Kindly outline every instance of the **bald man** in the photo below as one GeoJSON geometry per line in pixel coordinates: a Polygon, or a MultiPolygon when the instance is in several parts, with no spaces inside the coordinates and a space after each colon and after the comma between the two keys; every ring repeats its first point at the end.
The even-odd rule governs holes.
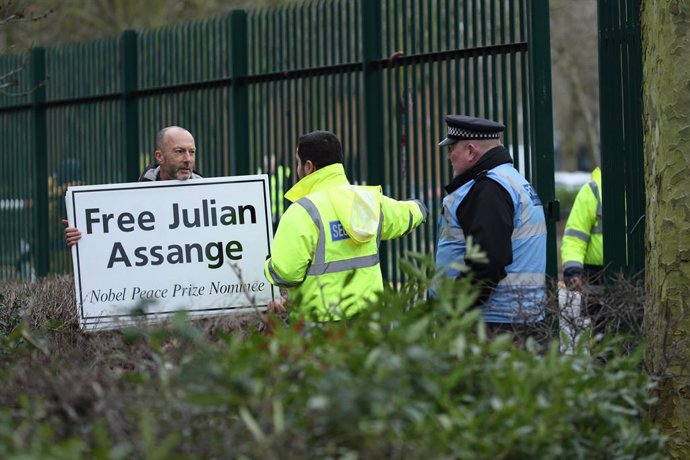
{"type": "MultiPolygon", "coordinates": [[[[178,126],[171,126],[161,129],[158,133],[156,139],[156,149],[154,156],[156,163],[147,167],[139,178],[139,182],[170,180],[174,179],[183,180],[202,178],[200,174],[194,170],[196,153],[195,140],[191,133],[187,130],[178,126]]],[[[80,240],[81,234],[77,228],[68,226],[65,230],[65,238],[67,246],[70,247],[80,240]]],[[[68,225],[67,220],[63,220],[63,225],[68,225]]]]}
{"type": "Polygon", "coordinates": [[[196,149],[194,138],[190,132],[183,128],[176,126],[171,126],[162,129],[158,134],[156,140],[156,150],[154,156],[157,164],[147,167],[139,179],[139,181],[147,181],[170,180],[174,179],[181,180],[193,179],[202,177],[194,170],[196,149]]]}

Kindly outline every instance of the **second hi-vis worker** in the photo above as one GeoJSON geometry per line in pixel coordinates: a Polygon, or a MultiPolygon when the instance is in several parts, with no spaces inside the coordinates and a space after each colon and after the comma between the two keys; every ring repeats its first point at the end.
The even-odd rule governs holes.
{"type": "Polygon", "coordinates": [[[601,170],[597,167],[592,173],[590,181],[581,188],[577,195],[566,224],[561,250],[564,280],[570,289],[581,291],[585,285],[595,286],[602,284],[601,274],[604,260],[603,255],[601,170]]]}
{"type": "Polygon", "coordinates": [[[291,173],[291,169],[280,164],[277,164],[277,160],[275,154],[270,154],[263,157],[263,167],[257,169],[257,174],[265,173],[269,175],[270,194],[272,209],[273,222],[277,223],[279,217],[283,214],[285,209],[284,204],[284,185],[289,180],[291,173]]]}
{"type": "MultiPolygon", "coordinates": [[[[288,288],[287,307],[292,312],[309,315],[320,321],[349,317],[362,310],[383,288],[383,280],[379,262],[379,242],[405,235],[425,221],[427,214],[426,207],[419,201],[399,201],[383,196],[380,186],[351,186],[343,169],[341,143],[333,133],[326,131],[316,131],[300,136],[296,153],[298,182],[284,195],[292,204],[281,217],[273,243],[272,254],[265,264],[265,276],[273,285],[288,288]]],[[[283,310],[285,301],[271,306],[275,310],[283,310]]]]}

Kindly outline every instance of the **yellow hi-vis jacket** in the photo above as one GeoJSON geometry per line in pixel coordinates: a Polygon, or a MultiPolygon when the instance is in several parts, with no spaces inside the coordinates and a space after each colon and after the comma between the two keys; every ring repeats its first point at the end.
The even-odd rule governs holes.
{"type": "Polygon", "coordinates": [[[288,288],[288,308],[299,314],[313,315],[320,321],[349,317],[361,310],[384,288],[378,253],[380,241],[403,236],[426,220],[427,208],[419,201],[399,201],[383,196],[380,186],[354,186],[349,184],[341,162],[319,169],[303,178],[284,195],[292,202],[280,220],[273,243],[271,256],[265,263],[265,277],[274,285],[288,288]]]}
{"type": "Polygon", "coordinates": [[[590,181],[581,188],[577,195],[566,225],[561,248],[562,263],[565,278],[582,275],[587,271],[603,268],[602,198],[601,171],[597,166],[592,173],[590,181]]]}

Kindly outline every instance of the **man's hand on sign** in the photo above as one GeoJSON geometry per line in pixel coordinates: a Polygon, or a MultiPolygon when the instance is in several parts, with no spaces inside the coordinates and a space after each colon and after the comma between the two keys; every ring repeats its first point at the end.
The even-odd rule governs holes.
{"type": "Polygon", "coordinates": [[[81,233],[78,229],[73,227],[69,227],[68,221],[66,219],[62,219],[62,222],[65,227],[65,240],[68,247],[70,247],[77,243],[81,238],[81,233]]]}

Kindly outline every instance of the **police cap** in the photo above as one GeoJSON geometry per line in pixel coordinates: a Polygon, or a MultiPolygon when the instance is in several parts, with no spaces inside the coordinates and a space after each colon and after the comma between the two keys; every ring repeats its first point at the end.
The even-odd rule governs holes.
{"type": "Polygon", "coordinates": [[[498,139],[501,133],[505,128],[503,124],[490,120],[462,115],[447,115],[445,119],[447,126],[447,137],[439,143],[439,146],[448,146],[462,140],[481,139],[498,139]]]}

